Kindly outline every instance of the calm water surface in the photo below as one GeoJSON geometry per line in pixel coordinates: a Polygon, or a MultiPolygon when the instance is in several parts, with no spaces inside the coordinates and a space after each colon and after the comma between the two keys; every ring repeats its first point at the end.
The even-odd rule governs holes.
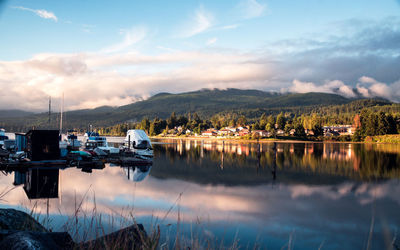
{"type": "Polygon", "coordinates": [[[45,225],[55,231],[68,230],[76,240],[83,240],[127,226],[135,221],[143,224],[149,233],[155,225],[161,226],[162,236],[161,242],[173,247],[177,234],[183,243],[194,246],[196,239],[201,245],[209,244],[213,247],[230,246],[236,243],[244,248],[257,246],[263,248],[278,249],[282,247],[296,249],[355,249],[390,249],[394,240],[398,244],[400,221],[400,145],[384,145],[313,143],[287,143],[239,144],[231,142],[222,142],[179,140],[163,140],[154,144],[155,156],[153,166],[124,168],[107,165],[105,169],[87,173],[75,168],[48,170],[32,170],[27,173],[2,173],[0,179],[0,191],[13,189],[1,197],[1,207],[11,207],[27,211],[34,211],[45,225]]]}

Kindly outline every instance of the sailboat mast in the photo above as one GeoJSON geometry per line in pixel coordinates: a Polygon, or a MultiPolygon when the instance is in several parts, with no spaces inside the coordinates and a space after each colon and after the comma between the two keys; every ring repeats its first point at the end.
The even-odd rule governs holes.
{"type": "Polygon", "coordinates": [[[60,134],[62,134],[63,117],[64,101],[64,94],[63,92],[62,99],[61,109],[60,116],[60,134]]]}
{"type": "Polygon", "coordinates": [[[49,96],[49,103],[48,118],[49,127],[50,129],[51,119],[51,96],[49,96]]]}

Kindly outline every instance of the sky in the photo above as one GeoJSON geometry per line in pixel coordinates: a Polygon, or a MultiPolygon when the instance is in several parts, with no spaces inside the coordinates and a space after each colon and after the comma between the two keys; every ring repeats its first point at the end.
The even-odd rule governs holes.
{"type": "Polygon", "coordinates": [[[98,107],[103,105],[118,106],[145,99],[160,92],[178,93],[206,88],[235,88],[282,92],[319,92],[336,93],[349,97],[362,96],[369,97],[380,96],[396,102],[400,102],[400,0],[293,0],[289,1],[275,0],[136,1],[130,0],[106,1],[96,0],[64,1],[24,0],[0,0],[0,86],[3,90],[0,99],[0,109],[20,109],[36,111],[46,110],[49,96],[58,107],[64,92],[66,110],[98,107]]]}

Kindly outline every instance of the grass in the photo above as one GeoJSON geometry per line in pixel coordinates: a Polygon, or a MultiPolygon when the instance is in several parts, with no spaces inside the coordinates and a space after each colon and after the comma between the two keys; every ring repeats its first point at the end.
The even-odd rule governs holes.
{"type": "MultiPolygon", "coordinates": [[[[90,240],[106,235],[111,231],[116,231],[133,225],[137,230],[140,227],[136,221],[134,208],[128,207],[118,212],[110,209],[111,214],[106,216],[98,211],[96,203],[96,197],[94,193],[91,197],[88,190],[83,197],[79,199],[75,196],[75,202],[74,212],[67,216],[66,222],[59,228],[53,228],[48,199],[46,202],[46,215],[42,212],[38,211],[38,202],[36,201],[28,213],[35,219],[51,232],[56,231],[63,231],[68,232],[77,244],[76,249],[98,249],[100,245],[96,244],[90,240]],[[93,207],[90,209],[84,209],[83,205],[85,200],[90,200],[93,207]]],[[[190,232],[188,233],[183,230],[185,221],[183,221],[180,210],[180,200],[183,193],[180,193],[175,201],[163,216],[157,217],[152,216],[151,223],[146,229],[147,233],[140,231],[136,238],[140,244],[142,249],[163,249],[167,250],[172,249],[226,249],[233,250],[243,248],[240,244],[240,239],[236,236],[232,242],[226,242],[222,239],[213,238],[205,234],[203,222],[198,218],[195,222],[190,223],[190,232]],[[171,212],[177,212],[177,222],[172,224],[167,224],[166,219],[171,212]],[[161,238],[161,226],[167,229],[164,231],[165,237],[161,238]]],[[[100,248],[105,249],[133,249],[125,235],[122,237],[117,237],[111,240],[105,240],[101,243],[100,248]]],[[[260,249],[256,242],[252,248],[247,247],[247,249],[260,249]]],[[[59,215],[65,216],[66,215],[59,210],[59,215]]]]}
{"type": "Polygon", "coordinates": [[[365,138],[365,142],[378,143],[387,143],[400,144],[400,134],[389,134],[387,135],[373,136],[369,136],[365,138]]]}
{"type": "MultiPolygon", "coordinates": [[[[129,236],[117,237],[111,240],[105,240],[99,245],[85,243],[95,237],[96,238],[106,235],[108,231],[114,231],[132,225],[138,229],[139,227],[135,218],[135,212],[133,207],[127,207],[118,212],[110,209],[111,215],[105,216],[98,211],[95,192],[91,193],[89,188],[81,198],[78,198],[75,193],[74,206],[74,211],[69,215],[67,220],[60,229],[52,228],[52,220],[50,214],[49,199],[46,200],[46,213],[44,214],[38,210],[38,200],[34,203],[29,213],[34,218],[50,231],[67,231],[78,243],[75,249],[98,249],[99,247],[103,249],[130,249],[134,248],[129,244],[129,236]],[[92,208],[83,208],[86,200],[91,201],[92,208]]],[[[258,249],[262,248],[257,243],[257,239],[253,246],[246,246],[242,245],[237,233],[232,241],[226,243],[223,239],[218,239],[208,236],[204,232],[204,222],[198,219],[194,222],[190,223],[190,234],[185,234],[183,229],[184,223],[181,214],[180,202],[184,192],[180,193],[175,201],[169,208],[163,216],[158,217],[154,217],[146,233],[139,232],[137,239],[140,244],[140,249],[163,249],[167,250],[172,249],[258,249]],[[177,219],[176,223],[166,225],[166,228],[176,227],[176,232],[165,231],[165,239],[161,237],[161,225],[165,225],[167,217],[171,213],[177,211],[177,219]]],[[[365,249],[370,249],[372,244],[375,221],[375,214],[373,210],[367,243],[365,249]]],[[[286,242],[281,249],[295,249],[296,232],[293,231],[286,242]]],[[[396,233],[395,232],[392,242],[393,249],[399,249],[397,243],[396,233]]],[[[0,199],[4,200],[4,197],[12,191],[7,189],[0,193],[0,199]]],[[[325,240],[323,240],[318,249],[323,249],[325,245],[325,240]]],[[[59,210],[60,215],[65,215],[59,210]]]]}
{"type": "MultiPolygon", "coordinates": [[[[111,224],[114,230],[132,225],[137,228],[139,227],[135,220],[134,211],[131,207],[119,212],[113,211],[110,217],[106,218],[97,210],[95,193],[92,197],[88,197],[88,192],[80,199],[75,198],[75,211],[70,215],[65,223],[60,230],[55,230],[52,225],[48,208],[46,214],[38,212],[38,202],[34,203],[32,208],[29,212],[36,220],[40,222],[50,231],[67,231],[78,243],[74,249],[147,249],[151,250],[160,249],[166,250],[173,249],[227,249],[231,250],[240,249],[262,249],[256,242],[252,246],[246,245],[242,245],[237,233],[231,242],[224,242],[223,238],[219,240],[208,236],[203,233],[199,233],[204,225],[199,219],[190,225],[191,229],[189,235],[183,233],[182,227],[184,222],[180,214],[180,207],[179,203],[182,196],[182,192],[168,210],[165,215],[155,219],[147,230],[148,234],[140,232],[136,237],[141,246],[128,244],[135,241],[134,236],[130,235],[122,235],[111,240],[104,239],[96,244],[86,242],[91,239],[90,235],[94,232],[96,238],[101,237],[107,234],[107,225],[111,224]],[[161,239],[161,234],[160,225],[164,224],[167,217],[174,209],[178,214],[176,224],[167,226],[176,226],[176,232],[165,231],[166,236],[165,239],[161,239]],[[88,210],[83,208],[84,199],[90,199],[93,203],[93,208],[88,210]],[[193,228],[197,226],[199,230],[193,228]]],[[[287,242],[279,249],[295,249],[296,232],[292,231],[289,236],[287,242]]],[[[370,249],[372,244],[374,223],[374,213],[372,213],[371,224],[365,249],[370,249]]],[[[392,242],[393,249],[399,249],[395,233],[392,242]]],[[[320,244],[318,249],[324,249],[326,246],[325,238],[320,244]]],[[[46,202],[47,206],[50,203],[46,202]]]]}

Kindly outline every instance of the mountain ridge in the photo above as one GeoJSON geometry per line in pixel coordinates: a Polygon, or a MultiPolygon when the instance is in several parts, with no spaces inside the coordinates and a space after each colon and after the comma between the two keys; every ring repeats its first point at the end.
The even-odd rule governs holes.
{"type": "MultiPolygon", "coordinates": [[[[203,89],[201,90],[174,94],[165,92],[156,94],[145,100],[117,107],[105,106],[98,107],[94,109],[85,109],[69,111],[64,113],[65,127],[84,128],[91,124],[94,126],[108,126],[122,123],[140,121],[144,116],[152,119],[156,117],[167,119],[173,111],[178,115],[197,112],[196,113],[205,118],[209,118],[216,114],[226,112],[232,112],[236,113],[245,112],[255,117],[261,112],[276,114],[281,111],[289,111],[295,109],[312,109],[318,107],[349,104],[354,101],[363,100],[359,98],[347,98],[343,96],[335,94],[314,92],[304,93],[279,93],[248,89],[247,90],[235,89],[203,89]]],[[[28,127],[45,128],[53,127],[57,128],[59,112],[51,114],[51,124],[48,123],[48,113],[32,114],[28,112],[25,116],[9,117],[2,116],[0,109],[0,116],[2,119],[0,126],[6,127],[9,126],[21,130],[28,127]]],[[[379,105],[389,104],[392,102],[385,100],[373,101],[379,105]]]]}

